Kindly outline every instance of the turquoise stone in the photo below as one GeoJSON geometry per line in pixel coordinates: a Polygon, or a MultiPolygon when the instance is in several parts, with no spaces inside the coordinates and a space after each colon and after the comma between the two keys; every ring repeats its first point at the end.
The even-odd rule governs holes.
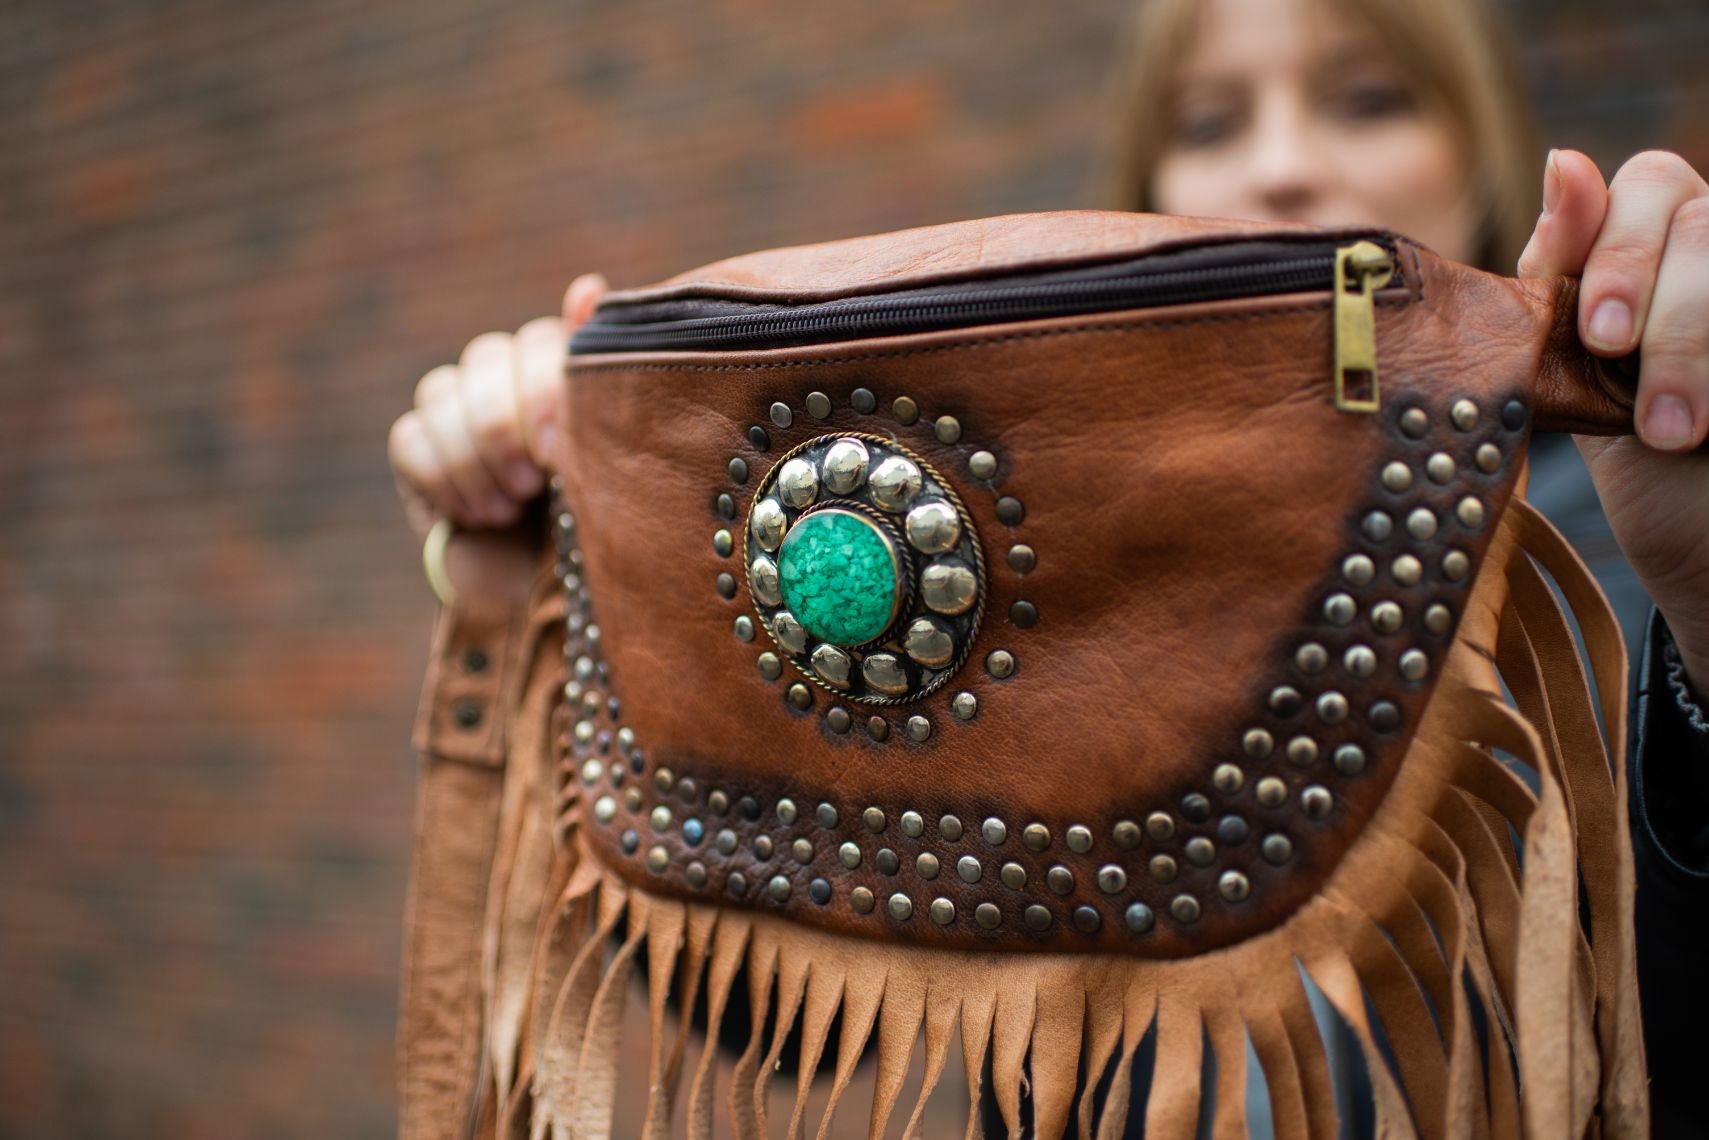
{"type": "Polygon", "coordinates": [[[876,523],[854,512],[832,509],[807,514],[788,531],[778,555],[781,590],[785,605],[805,629],[819,640],[842,646],[856,646],[877,638],[892,622],[898,593],[898,564],[892,545],[876,523]]]}

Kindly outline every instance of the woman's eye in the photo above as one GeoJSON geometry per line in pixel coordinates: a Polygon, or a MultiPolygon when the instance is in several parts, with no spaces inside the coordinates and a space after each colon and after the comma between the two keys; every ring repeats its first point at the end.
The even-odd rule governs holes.
{"type": "Polygon", "coordinates": [[[1405,87],[1386,81],[1350,82],[1331,92],[1327,100],[1331,109],[1337,114],[1353,120],[1377,120],[1411,114],[1416,108],[1416,101],[1405,87]]]}
{"type": "Polygon", "coordinates": [[[1179,108],[1172,118],[1170,136],[1174,144],[1186,147],[1203,147],[1215,145],[1233,137],[1239,129],[1239,115],[1234,109],[1221,107],[1179,108]]]}

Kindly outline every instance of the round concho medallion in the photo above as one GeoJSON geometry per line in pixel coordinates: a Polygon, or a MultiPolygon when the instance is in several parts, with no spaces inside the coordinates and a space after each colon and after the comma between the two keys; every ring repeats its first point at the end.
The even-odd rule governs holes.
{"type": "Polygon", "coordinates": [[[760,619],[788,661],[815,684],[852,700],[872,704],[899,704],[923,698],[944,684],[963,665],[981,622],[985,591],[984,558],[969,517],[948,483],[924,460],[893,441],[863,433],[819,436],[787,452],[760,480],[745,525],[748,582],[760,619]]]}

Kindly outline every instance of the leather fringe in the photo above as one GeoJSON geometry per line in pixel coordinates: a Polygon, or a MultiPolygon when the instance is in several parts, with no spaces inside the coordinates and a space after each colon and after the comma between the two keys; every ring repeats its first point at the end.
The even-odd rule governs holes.
{"type": "MultiPolygon", "coordinates": [[[[1229,948],[1178,961],[1041,953],[979,954],[849,940],[763,914],[657,897],[628,885],[587,854],[548,771],[511,772],[527,785],[506,793],[505,846],[490,894],[484,1135],[583,1140],[614,1135],[620,1056],[646,1056],[644,1138],[735,1136],[827,1137],[864,1049],[874,1055],[873,1094],[863,1132],[879,1138],[893,1125],[914,1137],[958,1037],[968,1090],[966,1137],[982,1137],[980,1082],[987,1080],[1008,1135],[1062,1136],[1116,1140],[1136,1117],[1153,1140],[1193,1140],[1205,1120],[1215,1138],[1246,1136],[1248,1052],[1261,1069],[1277,1140],[1326,1140],[1340,1133],[1332,1061],[1310,1003],[1315,987],[1349,1030],[1370,1076],[1378,1136],[1426,1138],[1646,1137],[1649,1133],[1632,930],[1632,859],[1625,812],[1626,663],[1618,629],[1600,592],[1562,538],[1522,500],[1504,518],[1435,694],[1391,791],[1319,894],[1275,930],[1229,948]],[[667,995],[719,1025],[743,976],[753,1033],[718,1090],[718,1051],[667,1009],[667,995]],[[625,998],[645,975],[650,1039],[643,1050],[620,1052],[625,998]],[[1129,1086],[1131,1063],[1149,1034],[1156,1059],[1144,1099],[1129,1086]],[[773,1082],[790,1033],[799,1040],[794,1079],[773,1082]],[[924,1080],[908,1103],[901,1095],[922,1040],[924,1080]],[[787,1111],[774,1112],[772,1084],[792,1083],[787,1111]],[[1561,597],[1572,610],[1588,651],[1581,658],[1561,597]],[[551,821],[564,806],[568,829],[553,835],[551,821]]],[[[559,715],[533,708],[529,730],[549,758],[559,715]]]]}

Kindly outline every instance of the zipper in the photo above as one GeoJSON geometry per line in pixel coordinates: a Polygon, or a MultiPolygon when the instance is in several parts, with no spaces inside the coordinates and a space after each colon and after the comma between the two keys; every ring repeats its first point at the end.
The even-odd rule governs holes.
{"type": "Polygon", "coordinates": [[[1334,312],[1336,404],[1342,410],[1372,412],[1378,406],[1373,294],[1392,278],[1396,261],[1389,245],[1366,239],[1343,244],[1318,240],[1258,240],[1220,243],[1098,265],[1021,273],[983,280],[799,304],[694,296],[606,304],[571,337],[570,350],[578,355],[647,351],[755,351],[1069,316],[1307,292],[1331,292],[1334,312]]]}

